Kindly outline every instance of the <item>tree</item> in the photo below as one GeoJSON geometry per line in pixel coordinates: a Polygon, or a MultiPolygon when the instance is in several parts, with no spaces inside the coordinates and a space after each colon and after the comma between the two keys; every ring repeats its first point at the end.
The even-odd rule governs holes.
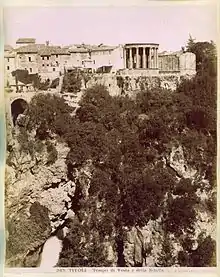
{"type": "Polygon", "coordinates": [[[205,41],[206,42],[196,42],[191,38],[190,38],[187,45],[187,51],[194,53],[196,56],[196,66],[197,74],[203,74],[201,73],[206,72],[211,76],[216,76],[217,70],[217,54],[216,47],[213,41],[209,42],[205,41]]]}
{"type": "Polygon", "coordinates": [[[33,97],[30,102],[28,112],[27,110],[26,116],[30,119],[28,124],[27,129],[30,130],[36,129],[37,136],[43,139],[49,136],[51,132],[56,134],[58,130],[61,132],[60,127],[61,120],[63,125],[65,125],[66,121],[71,121],[71,117],[70,113],[73,109],[67,104],[66,104],[64,99],[59,96],[48,94],[38,94],[33,97]]]}
{"type": "Polygon", "coordinates": [[[72,70],[74,71],[66,72],[64,75],[63,81],[62,92],[66,91],[67,92],[71,92],[76,93],[80,91],[81,89],[82,81],[82,77],[78,71],[76,70],[72,70]]]}

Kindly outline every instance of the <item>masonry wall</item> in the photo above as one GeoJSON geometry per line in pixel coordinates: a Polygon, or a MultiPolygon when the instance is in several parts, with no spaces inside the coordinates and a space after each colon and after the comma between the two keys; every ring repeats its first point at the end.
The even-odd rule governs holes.
{"type": "Polygon", "coordinates": [[[158,60],[158,66],[160,71],[168,71],[166,72],[173,71],[179,71],[179,57],[176,55],[170,54],[172,55],[159,55],[158,60]]]}
{"type": "Polygon", "coordinates": [[[28,54],[28,53],[26,54],[17,54],[16,59],[16,65],[17,69],[25,70],[26,68],[30,74],[34,74],[38,73],[38,58],[36,53],[32,54],[34,53],[28,54]]]}
{"type": "Polygon", "coordinates": [[[42,79],[43,80],[48,79],[52,80],[59,77],[60,75],[64,73],[64,68],[65,66],[68,67],[70,58],[70,55],[57,55],[53,54],[55,55],[45,56],[38,56],[39,73],[42,79]]]}
{"type": "Polygon", "coordinates": [[[183,53],[180,57],[180,69],[181,75],[191,75],[196,74],[196,55],[194,53],[186,52],[187,53],[183,53]]]}
{"type": "Polygon", "coordinates": [[[14,76],[13,78],[11,72],[15,71],[16,69],[16,64],[15,57],[5,57],[4,60],[4,82],[6,87],[7,83],[8,80],[9,84],[11,84],[14,80],[14,76]]]}
{"type": "Polygon", "coordinates": [[[81,67],[82,65],[82,58],[80,54],[81,53],[71,53],[70,56],[70,64],[73,66],[77,67],[81,67]]]}
{"type": "Polygon", "coordinates": [[[92,51],[91,54],[91,60],[93,60],[95,61],[94,66],[95,68],[99,68],[103,66],[111,66],[113,64],[112,55],[113,50],[107,50],[103,51],[92,51]]]}
{"type": "Polygon", "coordinates": [[[93,74],[92,77],[85,87],[89,88],[97,84],[106,86],[109,91],[111,95],[118,95],[127,94],[131,96],[137,92],[142,90],[146,90],[149,88],[163,88],[174,91],[177,87],[180,81],[180,74],[166,74],[155,76],[143,76],[133,75],[99,74],[93,74]]]}
{"type": "Polygon", "coordinates": [[[113,50],[112,55],[112,62],[113,66],[112,70],[113,72],[121,69],[125,68],[125,63],[124,50],[122,46],[121,46],[117,47],[117,48],[113,50]]]}

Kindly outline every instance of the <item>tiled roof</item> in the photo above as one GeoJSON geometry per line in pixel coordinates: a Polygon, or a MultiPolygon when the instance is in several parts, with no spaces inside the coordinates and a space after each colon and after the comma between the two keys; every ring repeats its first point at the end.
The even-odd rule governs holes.
{"type": "Polygon", "coordinates": [[[90,51],[87,49],[82,47],[78,48],[80,47],[73,47],[75,48],[70,48],[69,51],[71,53],[87,53],[90,51]]]}
{"type": "Polygon", "coordinates": [[[97,46],[95,45],[90,47],[89,45],[88,49],[92,51],[108,51],[113,50],[117,47],[115,46],[111,46],[103,45],[97,46]]]}
{"type": "Polygon", "coordinates": [[[19,38],[16,42],[16,44],[23,43],[35,43],[36,41],[36,39],[34,38],[19,38]]]}
{"type": "Polygon", "coordinates": [[[64,55],[70,55],[70,51],[69,53],[68,49],[63,48],[59,47],[57,47],[53,49],[52,54],[53,56],[53,54],[64,55]]]}
{"type": "Polygon", "coordinates": [[[74,46],[69,48],[69,52],[78,53],[89,52],[89,51],[93,52],[100,51],[108,51],[113,50],[117,47],[115,46],[99,45],[100,46],[96,45],[82,44],[80,45],[74,45],[74,46]]]}
{"type": "Polygon", "coordinates": [[[12,51],[13,49],[13,47],[9,45],[4,45],[4,51],[12,51]]]}
{"type": "Polygon", "coordinates": [[[4,57],[7,58],[14,58],[15,56],[15,52],[10,51],[12,52],[6,51],[8,52],[4,52],[4,57]]]}
{"type": "Polygon", "coordinates": [[[62,55],[68,55],[69,53],[67,49],[62,48],[59,46],[49,46],[42,44],[33,44],[31,45],[23,46],[16,49],[17,53],[37,53],[42,56],[48,56],[57,54],[62,55]]]}
{"type": "Polygon", "coordinates": [[[30,45],[22,46],[16,49],[16,52],[19,53],[38,53],[39,50],[45,47],[45,45],[43,44],[32,44],[30,45]]]}
{"type": "Polygon", "coordinates": [[[157,54],[160,56],[178,56],[182,54],[183,52],[184,51],[180,51],[170,52],[165,51],[157,54]]]}

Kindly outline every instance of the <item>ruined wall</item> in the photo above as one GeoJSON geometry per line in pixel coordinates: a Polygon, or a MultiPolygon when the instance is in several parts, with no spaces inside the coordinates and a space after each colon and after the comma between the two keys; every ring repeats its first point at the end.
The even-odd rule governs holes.
{"type": "Polygon", "coordinates": [[[187,74],[191,75],[196,74],[196,55],[193,53],[188,52],[181,54],[179,60],[180,66],[180,71],[181,75],[185,75],[187,74]]]}
{"type": "Polygon", "coordinates": [[[175,55],[171,54],[172,55],[160,55],[158,61],[159,65],[157,66],[159,66],[159,70],[162,71],[179,71],[179,57],[175,55]]]}
{"type": "Polygon", "coordinates": [[[181,76],[182,75],[192,75],[196,74],[196,56],[194,53],[186,52],[184,53],[177,53],[165,54],[159,55],[159,67],[160,73],[177,72],[175,73],[179,72],[181,76]]]}

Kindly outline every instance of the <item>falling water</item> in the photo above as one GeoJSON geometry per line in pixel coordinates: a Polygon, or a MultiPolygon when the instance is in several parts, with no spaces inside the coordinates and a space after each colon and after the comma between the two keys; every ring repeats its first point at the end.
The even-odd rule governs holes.
{"type": "MultiPolygon", "coordinates": [[[[55,267],[57,264],[59,260],[59,256],[61,251],[62,251],[62,240],[59,236],[55,235],[54,235],[49,238],[48,238],[43,247],[42,254],[41,252],[41,257],[39,267],[42,268],[48,268],[55,267]]],[[[67,227],[62,230],[63,234],[63,237],[65,237],[68,231],[67,227]]]]}

